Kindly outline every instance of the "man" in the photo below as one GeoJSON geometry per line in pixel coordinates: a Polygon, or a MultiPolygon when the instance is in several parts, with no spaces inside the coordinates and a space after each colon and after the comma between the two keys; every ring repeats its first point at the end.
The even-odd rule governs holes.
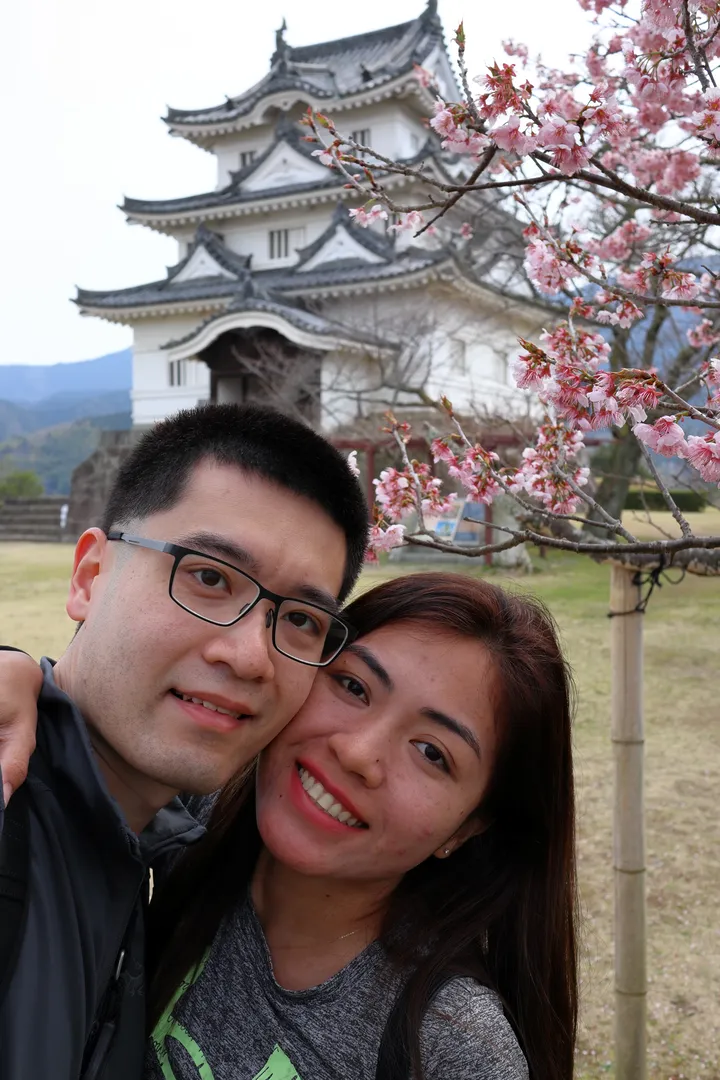
{"type": "Polygon", "coordinates": [[[0,1008],[0,1075],[15,1080],[132,1080],[141,1076],[145,1034],[142,907],[148,868],[155,859],[199,838],[203,831],[174,797],[180,792],[214,792],[252,759],[296,713],[308,694],[317,669],[338,653],[351,633],[336,613],[360,572],[367,530],[367,508],[345,460],[321,437],[289,418],[260,407],[207,406],[166,419],[141,440],[120,471],[109,499],[102,529],[88,529],[77,543],[67,609],[80,628],[57,664],[44,660],[37,741],[26,784],[14,797],[7,817],[28,801],[30,873],[26,922],[0,1008]]]}

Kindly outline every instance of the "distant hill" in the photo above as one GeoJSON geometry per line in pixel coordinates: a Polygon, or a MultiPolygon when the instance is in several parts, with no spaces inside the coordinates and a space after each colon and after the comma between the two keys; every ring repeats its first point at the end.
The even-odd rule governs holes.
{"type": "Polygon", "coordinates": [[[79,419],[12,438],[0,443],[0,473],[10,469],[29,469],[37,473],[43,484],[47,494],[69,494],[71,475],[74,468],[92,454],[99,443],[101,431],[105,429],[117,430],[131,428],[130,408],[113,414],[79,419]]]}
{"type": "Polygon", "coordinates": [[[89,419],[114,414],[130,414],[130,390],[120,389],[101,392],[84,393],[73,391],[60,392],[32,404],[0,399],[0,444],[12,438],[29,434],[80,419],[89,419]]]}
{"type": "Polygon", "coordinates": [[[45,365],[0,365],[0,400],[27,405],[34,405],[60,395],[73,395],[86,396],[102,394],[113,391],[130,391],[132,379],[131,370],[132,349],[127,349],[82,362],[45,365]]]}

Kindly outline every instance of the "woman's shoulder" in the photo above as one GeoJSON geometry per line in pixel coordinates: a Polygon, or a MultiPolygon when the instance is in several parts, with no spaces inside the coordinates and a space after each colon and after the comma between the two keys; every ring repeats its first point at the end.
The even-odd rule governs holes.
{"type": "Polygon", "coordinates": [[[504,1013],[499,997],[494,991],[469,978],[451,979],[438,993],[424,1018],[422,1033],[422,1050],[427,1080],[444,1080],[451,1075],[459,1080],[528,1080],[527,1063],[516,1036],[504,1013]]]}

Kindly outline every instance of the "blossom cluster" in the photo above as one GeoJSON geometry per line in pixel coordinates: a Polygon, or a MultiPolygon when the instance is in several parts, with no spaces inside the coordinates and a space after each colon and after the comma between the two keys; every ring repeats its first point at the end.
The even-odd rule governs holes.
{"type": "Polygon", "coordinates": [[[385,518],[391,522],[397,522],[408,513],[416,509],[419,497],[423,513],[443,514],[452,508],[455,498],[454,494],[442,495],[442,481],[433,475],[431,468],[427,463],[414,461],[403,470],[389,468],[382,471],[379,478],[373,480],[377,504],[385,518]]]}
{"type": "Polygon", "coordinates": [[[582,435],[579,431],[573,431],[563,425],[548,421],[540,426],[535,446],[523,450],[521,468],[508,479],[508,488],[515,493],[523,492],[539,501],[547,510],[559,515],[574,513],[582,503],[582,497],[578,490],[588,484],[589,468],[578,463],[578,458],[584,447],[582,435]]]}
{"type": "MultiPolygon", "coordinates": [[[[489,503],[504,490],[553,514],[574,514],[582,503],[588,474],[582,460],[584,433],[629,426],[642,444],[655,453],[684,461],[706,482],[720,484],[720,361],[711,355],[720,351],[720,273],[717,269],[717,169],[720,164],[720,92],[713,72],[720,57],[720,3],[712,0],[576,0],[594,21],[596,33],[585,54],[576,56],[572,70],[560,71],[531,60],[528,48],[513,41],[505,44],[506,59],[491,63],[462,102],[437,97],[428,124],[446,150],[462,156],[480,186],[491,188],[518,212],[524,226],[526,275],[551,309],[562,308],[560,321],[532,341],[523,339],[512,370],[517,384],[539,401],[544,416],[517,469],[505,469],[491,450],[451,436],[433,441],[432,454],[467,499],[489,503]],[[663,326],[674,335],[685,388],[668,384],[660,371],[671,370],[651,337],[663,326]],[[619,367],[617,360],[629,342],[624,363],[640,363],[642,367],[619,367]],[[622,346],[610,358],[611,340],[622,346]]],[[[401,542],[401,532],[390,532],[418,501],[436,511],[446,500],[428,465],[385,471],[375,485],[384,520],[376,525],[378,546],[401,542]]],[[[364,194],[364,204],[351,212],[356,224],[396,231],[429,232],[421,207],[402,212],[385,193],[381,179],[366,165],[364,181],[348,175],[349,185],[364,194]]],[[[473,249],[473,222],[469,214],[455,217],[460,194],[441,189],[449,215],[445,220],[473,249]]],[[[341,169],[348,144],[324,117],[332,141],[316,152],[321,161],[341,169]]],[[[440,92],[431,71],[416,69],[420,85],[434,94],[440,92]]],[[[462,53],[465,38],[460,27],[457,39],[462,53]]]]}

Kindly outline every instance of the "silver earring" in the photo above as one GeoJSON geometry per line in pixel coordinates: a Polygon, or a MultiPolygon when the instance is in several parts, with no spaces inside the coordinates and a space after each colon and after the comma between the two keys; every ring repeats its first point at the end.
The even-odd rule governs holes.
{"type": "Polygon", "coordinates": [[[451,853],[451,848],[447,847],[444,850],[444,854],[447,858],[451,853]]]}

